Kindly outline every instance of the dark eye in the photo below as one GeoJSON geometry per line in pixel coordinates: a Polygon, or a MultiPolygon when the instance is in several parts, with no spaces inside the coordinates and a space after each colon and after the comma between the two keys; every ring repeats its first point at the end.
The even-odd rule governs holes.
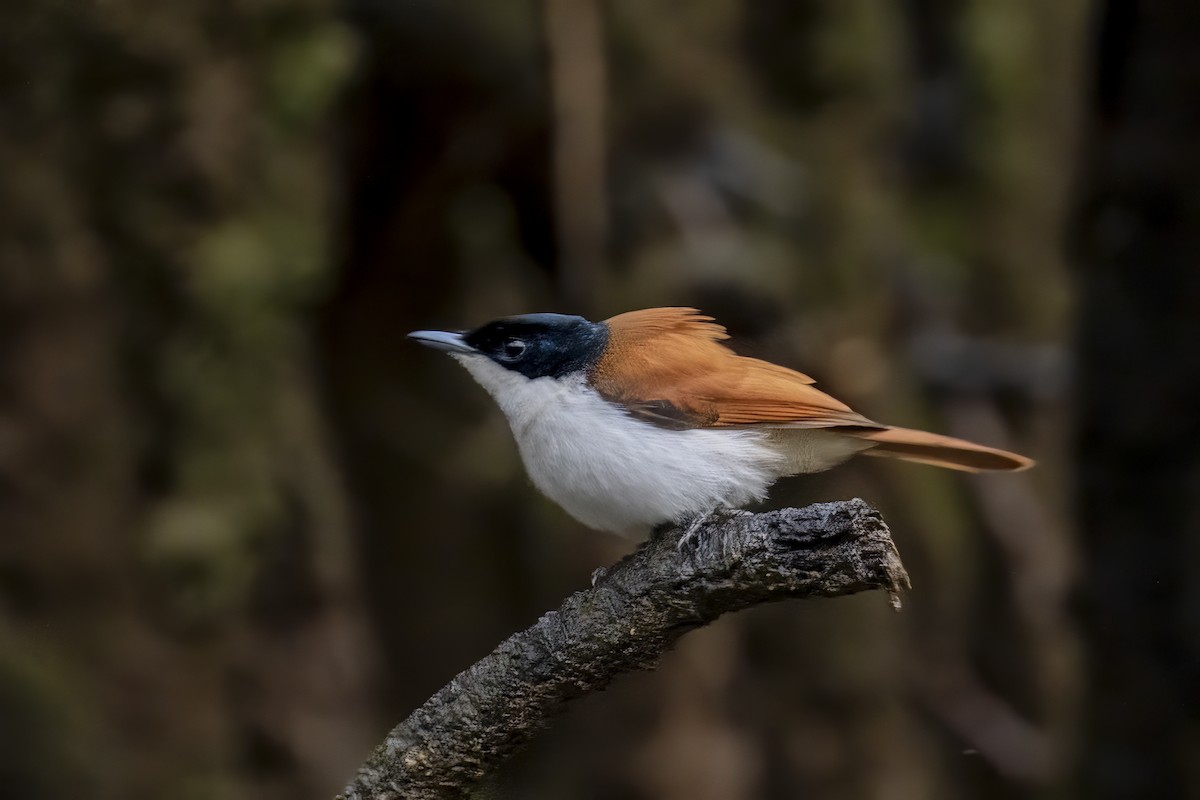
{"type": "Polygon", "coordinates": [[[504,357],[509,360],[516,360],[526,351],[526,343],[522,340],[518,338],[509,338],[504,342],[503,349],[504,357]]]}

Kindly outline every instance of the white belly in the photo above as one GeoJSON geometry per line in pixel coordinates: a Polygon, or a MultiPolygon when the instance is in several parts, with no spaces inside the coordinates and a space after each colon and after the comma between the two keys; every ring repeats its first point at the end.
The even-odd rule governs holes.
{"type": "Polygon", "coordinates": [[[591,527],[638,537],[660,522],[682,520],[722,505],[739,506],[765,496],[767,488],[785,470],[786,460],[767,432],[718,430],[667,430],[636,419],[602,398],[580,377],[526,379],[480,357],[457,357],[493,396],[509,420],[528,474],[539,489],[579,521],[591,527]]]}
{"type": "Polygon", "coordinates": [[[764,496],[779,474],[785,459],[769,444],[768,435],[756,431],[666,430],[631,417],[589,389],[551,410],[547,409],[532,422],[514,431],[527,471],[538,488],[578,520],[592,527],[633,536],[642,535],[655,525],[667,521],[680,521],[723,505],[737,507],[764,496]]]}
{"type": "Polygon", "coordinates": [[[782,475],[825,470],[869,445],[822,431],[766,429],[707,429],[669,430],[636,419],[603,398],[580,375],[563,379],[541,378],[530,380],[481,357],[455,356],[496,400],[508,419],[528,473],[535,485],[576,519],[591,527],[630,536],[642,536],[659,523],[686,519],[721,506],[737,507],[765,497],[769,486],[782,475]]]}

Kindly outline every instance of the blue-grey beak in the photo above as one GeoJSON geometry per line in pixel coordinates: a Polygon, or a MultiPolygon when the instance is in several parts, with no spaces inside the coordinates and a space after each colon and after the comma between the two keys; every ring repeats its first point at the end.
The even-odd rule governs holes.
{"type": "Polygon", "coordinates": [[[474,354],[478,352],[465,342],[461,333],[430,330],[422,330],[409,333],[406,337],[429,347],[451,353],[468,354],[474,354]]]}

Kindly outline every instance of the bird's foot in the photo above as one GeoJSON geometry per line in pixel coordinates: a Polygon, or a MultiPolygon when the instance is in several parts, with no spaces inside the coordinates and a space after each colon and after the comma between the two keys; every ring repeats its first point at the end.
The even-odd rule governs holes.
{"type": "Polygon", "coordinates": [[[720,512],[723,507],[718,506],[696,516],[689,524],[680,537],[676,545],[677,551],[682,551],[686,549],[695,549],[697,535],[701,527],[720,512]]]}

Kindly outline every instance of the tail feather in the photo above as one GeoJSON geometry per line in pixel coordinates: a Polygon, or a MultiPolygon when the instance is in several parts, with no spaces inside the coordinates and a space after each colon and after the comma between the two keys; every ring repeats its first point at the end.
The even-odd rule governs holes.
{"type": "Polygon", "coordinates": [[[1034,461],[1021,455],[955,438],[913,429],[899,428],[845,430],[851,435],[873,442],[875,446],[862,454],[897,459],[970,472],[989,471],[1016,471],[1026,469],[1034,465],[1034,461]]]}

